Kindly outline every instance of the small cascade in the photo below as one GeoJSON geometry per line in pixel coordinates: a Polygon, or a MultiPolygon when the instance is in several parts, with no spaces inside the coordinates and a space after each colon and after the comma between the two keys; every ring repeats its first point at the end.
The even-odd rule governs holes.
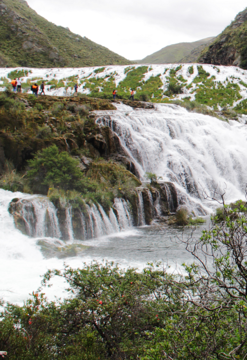
{"type": "Polygon", "coordinates": [[[85,217],[84,215],[80,210],[81,229],[82,233],[82,237],[83,239],[87,239],[88,238],[87,233],[87,227],[85,217]]]}
{"type": "Polygon", "coordinates": [[[169,212],[175,212],[178,206],[177,195],[176,189],[175,188],[173,184],[169,183],[163,183],[162,186],[163,189],[165,190],[167,202],[169,212]]]}
{"type": "Polygon", "coordinates": [[[73,240],[74,238],[73,230],[72,217],[72,209],[71,207],[67,207],[66,210],[66,226],[68,234],[68,236],[69,240],[73,240]]]}
{"type": "Polygon", "coordinates": [[[88,205],[86,205],[87,212],[88,216],[87,231],[87,239],[90,239],[95,237],[94,227],[94,223],[93,220],[91,207],[88,205]]]}
{"type": "Polygon", "coordinates": [[[117,217],[119,225],[120,230],[127,229],[131,227],[132,227],[132,220],[128,206],[128,205],[125,200],[116,198],[114,202],[114,209],[115,209],[117,213],[117,217]]]}
{"type": "Polygon", "coordinates": [[[17,201],[12,202],[9,209],[12,214],[14,211],[14,217],[15,221],[19,226],[22,230],[22,231],[30,236],[37,237],[55,237],[60,238],[61,236],[57,214],[55,207],[46,197],[35,197],[33,196],[28,199],[21,199],[17,201]]]}
{"type": "Polygon", "coordinates": [[[111,208],[108,216],[100,204],[89,206],[87,203],[84,210],[74,209],[68,204],[57,211],[55,207],[46,197],[35,197],[33,196],[27,199],[14,199],[11,203],[9,209],[15,220],[16,227],[24,233],[30,236],[38,238],[52,237],[57,239],[60,238],[71,241],[75,239],[82,240],[90,239],[112,234],[132,227],[132,218],[127,203],[121,199],[115,199],[114,208],[115,211],[111,208]]]}
{"type": "Polygon", "coordinates": [[[156,199],[154,203],[154,209],[155,215],[156,217],[160,217],[161,215],[161,211],[160,198],[160,194],[157,190],[157,195],[156,199]]]}
{"type": "Polygon", "coordinates": [[[114,230],[114,232],[119,232],[120,230],[119,224],[116,216],[112,208],[110,209],[109,218],[114,230]]]}
{"type": "Polygon", "coordinates": [[[144,207],[142,191],[139,191],[137,192],[138,196],[138,205],[137,209],[138,217],[138,224],[136,225],[141,226],[145,225],[145,218],[144,207]]]}
{"type": "Polygon", "coordinates": [[[104,210],[100,204],[98,206],[100,214],[101,214],[103,220],[104,226],[105,224],[106,235],[108,235],[115,232],[114,226],[112,224],[109,217],[106,214],[104,210]]]}

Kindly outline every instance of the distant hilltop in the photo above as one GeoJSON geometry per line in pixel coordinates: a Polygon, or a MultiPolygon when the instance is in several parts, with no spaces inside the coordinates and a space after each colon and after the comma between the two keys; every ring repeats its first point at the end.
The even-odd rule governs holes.
{"type": "Polygon", "coordinates": [[[38,15],[35,11],[30,8],[25,0],[1,0],[0,5],[0,41],[1,45],[0,52],[0,67],[13,67],[17,66],[36,67],[75,67],[105,65],[124,64],[129,64],[129,61],[106,48],[93,42],[85,37],[72,33],[69,29],[61,26],[57,26],[38,15]]]}
{"type": "Polygon", "coordinates": [[[215,38],[214,37],[211,37],[193,42],[185,42],[171,45],[167,46],[137,62],[145,64],[147,63],[154,64],[158,64],[181,63],[191,63],[196,62],[198,57],[201,53],[202,50],[213,42],[215,38]]]}

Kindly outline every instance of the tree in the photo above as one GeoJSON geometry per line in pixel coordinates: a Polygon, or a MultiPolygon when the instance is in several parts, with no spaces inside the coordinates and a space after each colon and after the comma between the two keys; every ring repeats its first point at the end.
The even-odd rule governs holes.
{"type": "Polygon", "coordinates": [[[83,173],[79,170],[79,161],[71,157],[67,152],[61,152],[60,154],[56,144],[41,151],[35,155],[34,159],[30,160],[29,163],[30,170],[27,172],[27,176],[29,179],[31,187],[41,187],[46,194],[50,186],[59,187],[60,189],[67,190],[71,189],[80,190],[83,188],[83,183],[84,177],[83,173]]]}

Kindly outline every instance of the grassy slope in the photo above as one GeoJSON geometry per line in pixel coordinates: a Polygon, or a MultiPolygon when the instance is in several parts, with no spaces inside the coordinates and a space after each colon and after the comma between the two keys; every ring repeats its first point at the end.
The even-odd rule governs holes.
{"type": "Polygon", "coordinates": [[[155,64],[164,63],[176,63],[180,62],[181,59],[189,55],[192,51],[200,46],[206,46],[208,43],[212,38],[207,38],[195,42],[189,43],[180,43],[168,46],[146,57],[139,62],[142,63],[151,63],[155,64]]]}
{"type": "Polygon", "coordinates": [[[105,48],[95,43],[84,37],[74,34],[67,29],[49,22],[34,11],[23,2],[19,0],[2,0],[0,6],[3,10],[1,14],[0,31],[0,38],[1,46],[0,61],[5,65],[13,66],[14,65],[38,67],[45,67],[64,66],[73,67],[116,64],[128,64],[129,61],[105,48]]]}

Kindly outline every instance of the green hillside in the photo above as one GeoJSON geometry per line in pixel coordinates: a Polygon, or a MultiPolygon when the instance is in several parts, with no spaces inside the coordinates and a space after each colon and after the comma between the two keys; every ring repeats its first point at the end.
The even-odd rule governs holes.
{"type": "Polygon", "coordinates": [[[238,14],[233,22],[217,37],[213,43],[203,51],[198,60],[199,62],[208,64],[223,65],[230,65],[239,66],[247,70],[247,8],[238,14]]]}
{"type": "Polygon", "coordinates": [[[1,45],[0,56],[0,66],[17,66],[40,67],[75,67],[120,64],[129,64],[130,62],[124,58],[112,52],[108,49],[93,42],[86,38],[72,33],[69,29],[53,24],[37,14],[34,10],[32,10],[24,0],[1,0],[0,5],[0,41],[1,45]]]}
{"type": "Polygon", "coordinates": [[[204,47],[208,46],[208,44],[212,42],[214,37],[208,38],[189,43],[189,42],[180,43],[172,45],[167,46],[156,52],[150,55],[139,61],[141,63],[145,63],[162,64],[168,63],[191,62],[195,62],[201,51],[204,47]],[[190,55],[196,48],[200,48],[200,51],[194,55],[190,55]],[[189,57],[187,61],[186,62],[186,57],[189,57]],[[185,58],[185,61],[181,60],[185,58]]]}

